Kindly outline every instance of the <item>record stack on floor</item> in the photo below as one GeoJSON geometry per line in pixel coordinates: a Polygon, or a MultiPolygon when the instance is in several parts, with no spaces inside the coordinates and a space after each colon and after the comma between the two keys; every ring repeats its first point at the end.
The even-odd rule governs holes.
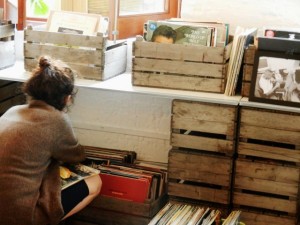
{"type": "Polygon", "coordinates": [[[229,216],[225,219],[221,219],[222,213],[218,209],[214,209],[209,207],[188,204],[182,203],[171,203],[169,202],[164,208],[159,211],[156,215],[150,222],[148,225],[161,225],[165,224],[184,225],[213,225],[211,224],[218,225],[239,225],[237,224],[243,225],[239,221],[241,211],[232,211],[229,216]]]}
{"type": "Polygon", "coordinates": [[[86,146],[85,147],[87,157],[83,164],[100,171],[100,176],[102,180],[102,186],[100,194],[90,205],[81,211],[68,221],[68,225],[84,224],[93,225],[105,225],[109,224],[120,225],[146,225],[152,218],[167,202],[166,188],[167,170],[166,164],[160,165],[157,163],[138,161],[136,152],[116,149],[108,149],[86,146]]]}

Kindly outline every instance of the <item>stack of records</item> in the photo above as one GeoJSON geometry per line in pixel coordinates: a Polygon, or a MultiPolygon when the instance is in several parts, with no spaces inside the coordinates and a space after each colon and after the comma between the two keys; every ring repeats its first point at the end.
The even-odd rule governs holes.
{"type": "Polygon", "coordinates": [[[221,216],[221,211],[204,206],[191,205],[183,203],[172,203],[170,202],[164,206],[153,218],[148,225],[222,225],[237,225],[241,223],[239,223],[240,211],[233,211],[222,223],[221,216]]]}

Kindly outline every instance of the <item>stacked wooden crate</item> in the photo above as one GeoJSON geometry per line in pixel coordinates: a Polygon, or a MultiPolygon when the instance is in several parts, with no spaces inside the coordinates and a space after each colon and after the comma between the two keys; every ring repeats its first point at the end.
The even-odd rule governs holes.
{"type": "Polygon", "coordinates": [[[256,49],[255,45],[249,45],[245,50],[243,62],[243,77],[242,84],[241,95],[244,97],[249,97],[250,91],[251,82],[252,78],[253,68],[255,53],[256,49]]]}
{"type": "Polygon", "coordinates": [[[0,80],[0,116],[4,113],[11,107],[15,105],[17,105],[25,103],[26,100],[24,95],[22,94],[21,89],[21,83],[17,82],[8,81],[2,80],[0,80]]]}
{"type": "Polygon", "coordinates": [[[145,225],[149,223],[154,215],[167,203],[167,196],[166,195],[156,200],[142,203],[138,203],[126,200],[111,197],[103,196],[99,196],[87,207],[68,220],[66,224],[69,225],[119,225],[145,225]]]}
{"type": "Polygon", "coordinates": [[[3,69],[8,67],[14,65],[15,61],[15,44],[14,40],[15,32],[15,25],[11,23],[11,21],[0,20],[0,69],[3,69]]]}
{"type": "Polygon", "coordinates": [[[60,59],[77,71],[79,77],[88,79],[99,80],[106,80],[125,72],[127,59],[127,46],[125,42],[116,44],[108,44],[107,36],[105,37],[100,33],[94,36],[78,34],[54,32],[50,32],[43,30],[33,29],[31,26],[24,30],[24,36],[25,40],[24,45],[24,54],[25,70],[30,71],[37,66],[38,60],[41,55],[49,55],[56,59],[60,59]]]}
{"type": "Polygon", "coordinates": [[[184,100],[174,100],[172,108],[171,139],[172,150],[169,152],[168,173],[169,178],[168,185],[168,193],[171,197],[189,200],[197,200],[201,204],[207,204],[217,208],[229,212],[231,196],[231,187],[234,155],[235,151],[235,142],[237,115],[237,104],[230,105],[184,100]]]}
{"type": "Polygon", "coordinates": [[[232,44],[230,43],[224,47],[211,47],[192,45],[171,44],[157,43],[144,41],[137,39],[133,44],[132,84],[136,86],[156,87],[174,89],[220,93],[224,93],[227,79],[227,70],[232,44]]]}
{"type": "Polygon", "coordinates": [[[241,106],[240,113],[240,124],[238,148],[238,157],[236,161],[233,191],[233,203],[234,207],[243,211],[242,215],[242,219],[246,224],[265,225],[263,224],[284,225],[293,225],[297,224],[299,213],[299,197],[300,169],[299,165],[300,159],[300,152],[299,148],[300,144],[299,134],[300,130],[300,112],[292,112],[273,109],[263,108],[252,107],[250,102],[250,106],[241,106]]]}

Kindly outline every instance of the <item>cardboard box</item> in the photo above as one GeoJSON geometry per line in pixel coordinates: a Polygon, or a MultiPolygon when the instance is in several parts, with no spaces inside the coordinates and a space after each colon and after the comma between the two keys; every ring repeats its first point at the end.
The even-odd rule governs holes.
{"type": "Polygon", "coordinates": [[[24,40],[25,38],[24,46],[25,70],[30,71],[37,66],[38,60],[41,55],[49,55],[56,59],[59,59],[63,61],[78,72],[79,78],[83,78],[103,81],[123,73],[126,69],[127,49],[126,43],[108,44],[107,36],[106,38],[100,33],[95,36],[76,34],[68,33],[50,32],[42,30],[35,30],[31,27],[24,30],[24,40]]]}
{"type": "Polygon", "coordinates": [[[163,88],[197,91],[220,93],[224,93],[226,84],[227,70],[232,44],[230,43],[224,47],[212,47],[191,45],[158,43],[145,41],[137,39],[133,44],[132,84],[136,86],[154,87],[163,88]]]}
{"type": "Polygon", "coordinates": [[[15,43],[14,39],[15,31],[15,25],[10,22],[12,21],[6,21],[0,20],[0,69],[3,69],[11,66],[14,65],[16,59],[15,54],[15,43]]]}

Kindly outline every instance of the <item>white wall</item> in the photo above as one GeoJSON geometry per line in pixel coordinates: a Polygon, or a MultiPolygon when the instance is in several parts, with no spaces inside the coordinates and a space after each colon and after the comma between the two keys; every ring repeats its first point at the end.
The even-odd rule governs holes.
{"type": "Polygon", "coordinates": [[[236,26],[249,27],[255,27],[259,28],[259,34],[264,26],[268,26],[300,28],[300,0],[232,0],[228,1],[224,0],[182,0],[182,4],[181,17],[184,18],[194,19],[202,21],[216,21],[230,23],[230,34],[234,34],[236,26]]]}

